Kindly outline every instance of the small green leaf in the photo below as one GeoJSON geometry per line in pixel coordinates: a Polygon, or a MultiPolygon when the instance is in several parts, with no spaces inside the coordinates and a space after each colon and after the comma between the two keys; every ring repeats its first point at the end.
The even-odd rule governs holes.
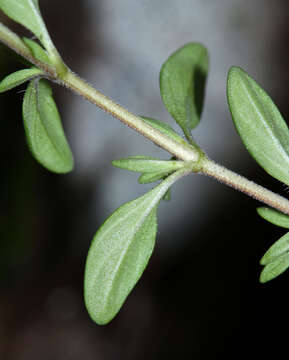
{"type": "Polygon", "coordinates": [[[187,143],[179,134],[174,131],[172,127],[168,124],[159,120],[154,119],[141,116],[141,117],[145,122],[161,132],[165,135],[171,138],[177,142],[181,144],[186,144],[187,146],[187,143]]]}
{"type": "Polygon", "coordinates": [[[183,167],[185,163],[181,161],[161,160],[155,158],[147,156],[131,156],[131,157],[114,160],[112,162],[113,165],[117,167],[131,171],[137,172],[150,173],[161,172],[166,173],[170,173],[174,171],[183,167]]]}
{"type": "Polygon", "coordinates": [[[87,309],[92,319],[99,324],[105,324],[114,318],[118,311],[145,269],[154,247],[157,228],[156,212],[158,203],[172,184],[179,178],[185,174],[184,170],[179,170],[173,174],[152,190],[138,199],[129,202],[123,205],[112,214],[98,230],[93,240],[89,250],[86,263],[84,283],[84,296],[87,309]]]}
{"type": "Polygon", "coordinates": [[[268,95],[262,90],[258,84],[241,69],[237,67],[232,67],[229,72],[227,89],[228,101],[233,120],[237,130],[243,142],[250,153],[259,164],[266,171],[272,176],[288,185],[289,185],[289,130],[279,111],[268,95]]]}
{"type": "Polygon", "coordinates": [[[257,208],[257,211],[260,216],[269,222],[275,225],[285,228],[289,228],[289,216],[278,211],[274,209],[266,207],[261,207],[257,208]]]}
{"type": "Polygon", "coordinates": [[[171,189],[168,189],[166,193],[164,195],[162,199],[165,201],[170,201],[171,199],[171,189]]]}
{"type": "Polygon", "coordinates": [[[9,75],[3,79],[0,83],[0,93],[7,91],[20,85],[32,79],[41,75],[44,73],[40,70],[35,68],[30,68],[32,69],[25,69],[17,71],[9,75]]]}
{"type": "Polygon", "coordinates": [[[65,173],[71,171],[73,168],[73,158],[63,130],[59,114],[55,103],[52,96],[52,91],[47,81],[43,80],[38,81],[31,81],[25,93],[23,104],[23,114],[25,130],[29,146],[33,155],[41,164],[49,170],[58,173],[65,173]]]}
{"type": "Polygon", "coordinates": [[[288,252],[284,254],[283,254],[273,261],[266,265],[261,273],[260,278],[260,282],[263,283],[267,282],[275,278],[288,269],[289,265],[289,254],[288,252]]]}
{"type": "Polygon", "coordinates": [[[206,48],[202,45],[198,43],[189,43],[172,54],[162,67],[160,74],[160,88],[163,101],[168,111],[184,131],[185,135],[190,137],[190,131],[198,125],[202,111],[204,98],[205,85],[208,69],[208,54],[206,48]]]}
{"type": "Polygon", "coordinates": [[[50,39],[45,25],[41,15],[39,7],[38,0],[0,0],[0,9],[9,17],[15,21],[19,23],[28,29],[37,36],[37,37],[43,44],[45,47],[45,44],[50,45],[50,39]]]}
{"type": "Polygon", "coordinates": [[[169,173],[165,172],[152,172],[150,173],[145,173],[141,175],[138,179],[138,183],[143,184],[145,184],[155,182],[159,180],[163,179],[169,175],[169,173]]]}
{"type": "Polygon", "coordinates": [[[43,47],[36,42],[27,38],[24,37],[23,40],[26,45],[31,51],[34,57],[40,61],[47,64],[52,65],[52,64],[47,53],[43,47]]]}
{"type": "Polygon", "coordinates": [[[268,264],[284,253],[289,251],[289,232],[283,236],[271,246],[261,259],[260,264],[264,265],[268,264]]]}

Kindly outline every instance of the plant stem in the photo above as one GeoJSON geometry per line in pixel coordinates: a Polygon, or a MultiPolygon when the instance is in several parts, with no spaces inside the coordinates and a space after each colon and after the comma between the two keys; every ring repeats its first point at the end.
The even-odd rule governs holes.
{"type": "Polygon", "coordinates": [[[131,113],[95,89],[75,74],[69,70],[57,74],[53,68],[35,59],[29,50],[17,35],[0,23],[0,40],[6,45],[35,65],[43,71],[49,79],[54,81],[68,88],[104,110],[144,136],[179,159],[188,162],[192,162],[191,170],[214,178],[219,181],[244,193],[284,213],[289,215],[289,201],[285,198],[266,189],[231,171],[209,159],[205,155],[197,146],[191,145],[185,142],[180,143],[162,133],[145,122],[139,117],[131,113]]]}
{"type": "Polygon", "coordinates": [[[212,177],[221,182],[252,197],[268,205],[269,206],[289,215],[289,201],[285,198],[267,189],[224,167],[205,157],[202,161],[202,167],[201,172],[205,175],[212,177]]]}

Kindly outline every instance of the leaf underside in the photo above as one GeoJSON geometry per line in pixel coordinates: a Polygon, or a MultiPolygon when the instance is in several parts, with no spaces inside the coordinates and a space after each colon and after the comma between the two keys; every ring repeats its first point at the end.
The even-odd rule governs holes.
{"type": "Polygon", "coordinates": [[[55,103],[53,99],[51,89],[47,81],[43,80],[31,81],[26,91],[23,102],[23,113],[24,125],[28,143],[31,151],[34,156],[44,167],[53,172],[60,173],[65,173],[72,170],[74,164],[73,157],[66,139],[62,126],[60,117],[55,103]]]}
{"type": "Polygon", "coordinates": [[[17,71],[9,75],[3,79],[0,83],[0,93],[7,91],[16,87],[36,77],[38,77],[44,73],[40,70],[36,68],[32,68],[30,69],[25,69],[17,71]]]}
{"type": "Polygon", "coordinates": [[[272,176],[288,185],[289,185],[289,130],[278,109],[270,98],[260,86],[241,69],[236,67],[232,67],[229,72],[227,89],[228,101],[233,120],[237,130],[241,138],[247,149],[262,168],[272,176]]]}

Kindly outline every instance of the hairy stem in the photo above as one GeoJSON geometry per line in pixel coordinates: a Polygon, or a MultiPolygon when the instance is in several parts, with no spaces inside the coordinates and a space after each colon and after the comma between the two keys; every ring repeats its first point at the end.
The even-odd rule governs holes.
{"type": "Polygon", "coordinates": [[[18,36],[9,29],[0,23],[0,41],[25,58],[44,72],[48,78],[68,88],[104,110],[144,136],[152,141],[160,147],[166,150],[179,159],[188,162],[192,162],[191,171],[198,172],[207,175],[256,199],[284,213],[289,215],[289,201],[285,198],[268,190],[229,170],[207,158],[199,148],[186,142],[180,143],[162,133],[149,125],[140,118],[119,105],[84,81],[70,70],[58,73],[51,67],[34,58],[29,50],[18,36]]]}

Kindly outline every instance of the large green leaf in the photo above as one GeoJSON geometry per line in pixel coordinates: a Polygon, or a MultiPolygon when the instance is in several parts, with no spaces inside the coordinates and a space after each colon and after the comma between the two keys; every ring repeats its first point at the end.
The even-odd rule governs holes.
{"type": "Polygon", "coordinates": [[[45,25],[41,15],[39,7],[38,0],[0,0],[0,9],[8,16],[15,21],[19,23],[28,29],[37,36],[40,41],[45,45],[50,45],[50,39],[45,25]]]}
{"type": "Polygon", "coordinates": [[[40,70],[36,68],[32,68],[30,69],[26,69],[20,70],[9,75],[3,79],[0,83],[0,93],[7,91],[22,84],[23,83],[41,75],[44,73],[40,70]]]}
{"type": "Polygon", "coordinates": [[[286,228],[289,228],[289,216],[278,211],[274,209],[266,207],[260,207],[256,209],[259,215],[269,222],[270,222],[275,225],[286,228]]]}
{"type": "Polygon", "coordinates": [[[283,254],[274,260],[266,265],[261,273],[260,278],[260,282],[264,283],[271,280],[275,278],[288,269],[289,265],[289,254],[288,252],[283,254]]]}
{"type": "Polygon", "coordinates": [[[23,112],[24,124],[27,138],[31,151],[37,160],[45,167],[51,171],[58,173],[65,173],[71,171],[73,168],[73,157],[66,139],[62,126],[59,114],[55,103],[52,96],[52,92],[48,82],[44,80],[38,81],[31,81],[26,91],[23,103],[23,112]]]}
{"type": "Polygon", "coordinates": [[[181,161],[165,160],[159,160],[159,159],[147,156],[130,156],[132,157],[118,159],[112,161],[112,164],[117,167],[131,171],[147,173],[153,173],[157,172],[170,173],[174,171],[183,167],[185,163],[181,161]]]}
{"type": "Polygon", "coordinates": [[[184,170],[180,170],[173,174],[151,191],[139,198],[123,205],[112,214],[98,230],[93,240],[87,256],[84,285],[84,296],[87,309],[92,319],[99,324],[106,324],[116,315],[126,298],[142,274],[147,264],[153,250],[157,228],[157,221],[156,217],[157,205],[168,189],[178,178],[184,175],[184,170]]]}
{"type": "Polygon", "coordinates": [[[265,91],[261,89],[259,85],[241,69],[237,67],[232,67],[229,72],[227,89],[228,101],[233,120],[240,136],[243,142],[250,153],[264,170],[277,179],[289,185],[289,131],[286,124],[277,108],[265,91]]]}
{"type": "Polygon", "coordinates": [[[199,122],[203,106],[205,85],[208,69],[208,54],[206,48],[202,45],[198,43],[189,43],[171,55],[162,67],[160,74],[160,88],[162,97],[164,104],[169,112],[183,130],[187,137],[190,137],[191,130],[197,126],[199,122]]]}
{"type": "Polygon", "coordinates": [[[283,236],[270,247],[266,253],[265,253],[260,262],[263,266],[273,261],[278,257],[283,254],[289,251],[289,233],[288,233],[283,236]]]}

